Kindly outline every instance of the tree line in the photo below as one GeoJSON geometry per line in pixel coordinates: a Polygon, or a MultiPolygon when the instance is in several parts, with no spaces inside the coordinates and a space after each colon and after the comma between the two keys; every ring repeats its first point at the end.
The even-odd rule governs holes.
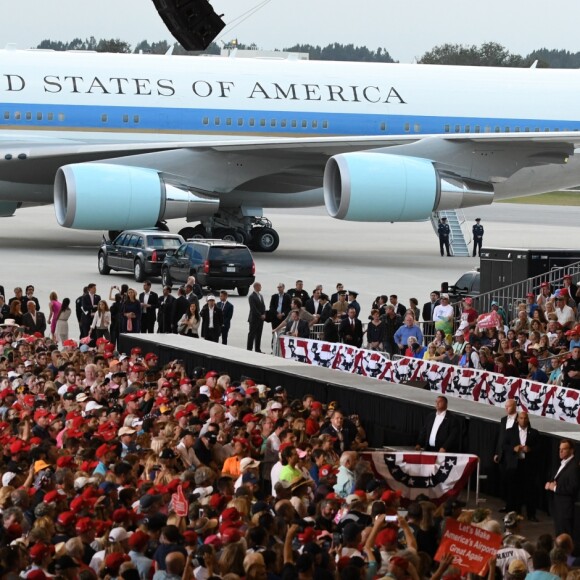
{"type": "MultiPolygon", "coordinates": [[[[479,45],[445,44],[437,46],[423,54],[416,62],[424,64],[517,67],[530,67],[534,63],[541,68],[580,68],[580,52],[574,53],[570,51],[544,48],[536,50],[525,56],[512,53],[499,43],[489,42],[479,45]]],[[[69,42],[44,40],[36,47],[40,49],[50,49],[58,51],[73,50],[86,50],[100,52],[127,53],[164,54],[171,48],[175,55],[220,54],[220,47],[215,43],[211,43],[207,50],[200,53],[186,51],[179,43],[171,44],[164,40],[156,42],[141,41],[134,48],[127,42],[117,39],[97,39],[91,37],[87,39],[76,38],[69,42]]],[[[352,44],[331,43],[326,46],[299,44],[281,49],[284,51],[309,53],[311,60],[321,60],[392,63],[396,62],[385,48],[380,47],[375,50],[352,44]]],[[[246,44],[234,41],[226,47],[250,50],[260,50],[256,44],[246,44]]]]}

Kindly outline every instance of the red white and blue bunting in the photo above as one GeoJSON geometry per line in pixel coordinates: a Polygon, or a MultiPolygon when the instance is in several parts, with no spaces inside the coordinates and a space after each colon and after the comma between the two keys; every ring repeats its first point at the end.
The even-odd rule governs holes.
{"type": "Polygon", "coordinates": [[[503,407],[507,399],[515,399],[521,409],[535,415],[578,424],[580,423],[580,392],[572,389],[539,383],[520,378],[508,377],[482,370],[471,369],[418,359],[405,357],[392,361],[379,353],[341,344],[286,336],[280,336],[280,356],[287,359],[395,383],[405,383],[411,381],[425,381],[431,391],[438,392],[450,396],[503,407]]]}

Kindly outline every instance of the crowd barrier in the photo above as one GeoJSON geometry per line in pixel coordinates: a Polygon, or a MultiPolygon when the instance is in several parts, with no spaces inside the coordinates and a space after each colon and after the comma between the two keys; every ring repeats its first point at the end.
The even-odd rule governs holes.
{"type": "Polygon", "coordinates": [[[487,371],[472,369],[407,357],[392,361],[383,353],[361,349],[343,344],[281,336],[279,340],[279,353],[283,358],[394,383],[424,382],[429,390],[451,396],[490,405],[503,407],[507,399],[516,399],[519,408],[531,414],[576,424],[580,423],[580,391],[536,382],[525,379],[505,376],[487,371]]]}

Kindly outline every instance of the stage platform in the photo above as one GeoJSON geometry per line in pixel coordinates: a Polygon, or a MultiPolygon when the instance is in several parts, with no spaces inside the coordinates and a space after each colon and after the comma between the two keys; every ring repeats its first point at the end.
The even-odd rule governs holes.
{"type": "MultiPolygon", "coordinates": [[[[285,386],[290,400],[312,393],[321,402],[337,401],[346,415],[359,414],[372,447],[413,445],[427,415],[432,412],[437,393],[406,385],[395,384],[287,360],[269,355],[246,351],[242,349],[171,334],[134,334],[120,336],[120,351],[128,353],[133,346],[140,346],[146,352],[156,352],[162,365],[176,359],[183,359],[189,373],[197,366],[229,374],[235,380],[243,376],[251,378],[272,388],[278,385],[285,386]]],[[[493,462],[494,447],[498,432],[500,418],[504,415],[503,409],[465,400],[449,397],[449,410],[457,416],[461,431],[461,445],[454,451],[476,453],[481,459],[482,491],[495,495],[499,492],[497,467],[493,462]]],[[[541,432],[540,462],[537,476],[543,480],[558,461],[557,449],[560,437],[568,437],[580,442],[580,427],[572,424],[531,416],[532,426],[541,432]]]]}

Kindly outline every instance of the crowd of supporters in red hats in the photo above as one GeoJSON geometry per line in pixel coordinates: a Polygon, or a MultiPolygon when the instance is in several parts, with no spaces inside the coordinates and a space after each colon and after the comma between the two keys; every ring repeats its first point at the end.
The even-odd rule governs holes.
{"type": "Polygon", "coordinates": [[[368,447],[364,429],[357,416],[348,416],[333,403],[325,405],[308,395],[297,401],[283,387],[256,385],[249,377],[236,381],[216,371],[196,368],[188,376],[183,361],[175,360],[161,367],[155,354],[136,349],[121,355],[106,338],[97,339],[95,348],[81,349],[72,341],[59,348],[53,341],[4,326],[0,333],[0,409],[1,481],[0,578],[41,580],[52,577],[71,579],[117,578],[150,580],[208,579],[367,579],[387,577],[397,580],[428,578],[459,578],[452,556],[433,561],[447,516],[505,534],[504,546],[491,561],[490,578],[497,574],[516,579],[548,569],[559,570],[554,580],[574,565],[570,536],[544,537],[540,545],[531,544],[517,532],[518,518],[514,512],[507,515],[503,526],[491,518],[489,510],[462,511],[464,504],[456,500],[438,507],[424,498],[409,504],[404,518],[399,511],[400,496],[385,487],[358,453],[368,447]]]}

